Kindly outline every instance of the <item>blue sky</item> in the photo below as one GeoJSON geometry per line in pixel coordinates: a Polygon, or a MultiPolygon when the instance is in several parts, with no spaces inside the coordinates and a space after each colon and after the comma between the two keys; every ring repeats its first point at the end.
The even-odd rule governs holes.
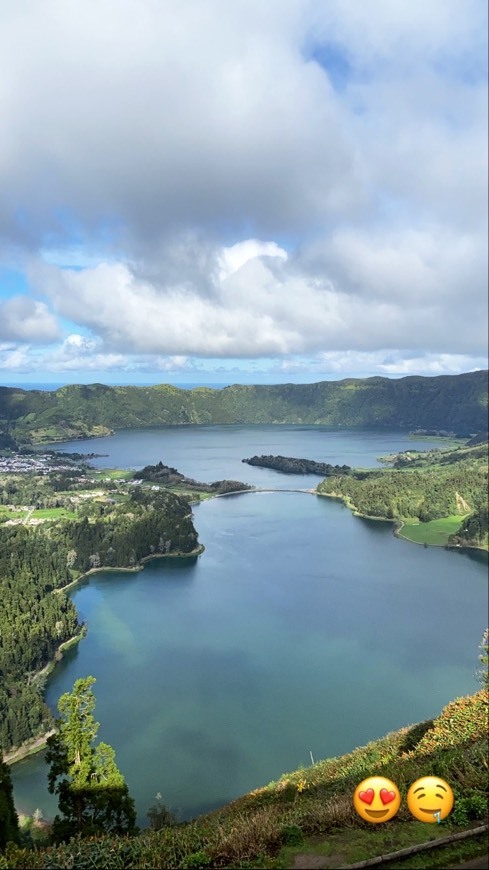
{"type": "Polygon", "coordinates": [[[481,0],[242,0],[223,6],[222,0],[84,0],[83,5],[57,0],[0,0],[0,48],[5,72],[0,94],[0,382],[214,383],[307,381],[353,376],[457,373],[487,367],[487,3],[481,0]]]}

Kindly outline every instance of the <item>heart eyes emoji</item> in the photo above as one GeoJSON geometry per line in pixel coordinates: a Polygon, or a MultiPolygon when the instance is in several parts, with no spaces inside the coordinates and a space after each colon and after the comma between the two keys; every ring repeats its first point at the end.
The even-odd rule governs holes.
{"type": "Polygon", "coordinates": [[[354,799],[354,805],[357,812],[363,819],[371,823],[379,823],[390,820],[397,814],[401,801],[399,790],[393,782],[383,777],[370,777],[359,784],[355,790],[354,799]]]}

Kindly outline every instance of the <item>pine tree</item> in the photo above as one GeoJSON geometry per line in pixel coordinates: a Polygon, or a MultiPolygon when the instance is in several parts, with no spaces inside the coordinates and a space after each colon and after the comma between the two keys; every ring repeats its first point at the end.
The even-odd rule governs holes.
{"type": "Polygon", "coordinates": [[[3,850],[9,841],[18,842],[19,838],[18,819],[13,800],[13,789],[8,765],[4,762],[2,754],[0,749],[0,850],[3,850]]]}
{"type": "Polygon", "coordinates": [[[136,829],[136,815],[133,800],[130,796],[124,778],[116,766],[114,748],[104,743],[93,746],[100,725],[93,718],[95,699],[91,688],[95,681],[95,677],[90,676],[76,681],[72,692],[64,694],[59,700],[58,707],[61,717],[57,722],[57,733],[48,739],[46,762],[51,766],[48,775],[49,792],[58,794],[58,803],[61,816],[56,815],[53,825],[53,836],[56,841],[66,840],[75,835],[87,836],[103,832],[121,834],[134,833],[136,829]]]}

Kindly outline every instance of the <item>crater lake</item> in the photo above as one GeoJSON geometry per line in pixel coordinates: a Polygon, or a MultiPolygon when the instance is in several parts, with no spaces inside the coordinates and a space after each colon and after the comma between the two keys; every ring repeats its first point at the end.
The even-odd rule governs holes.
{"type": "MultiPolygon", "coordinates": [[[[79,676],[95,675],[96,718],[101,724],[98,738],[110,743],[136,803],[140,825],[147,824],[146,813],[158,792],[182,820],[218,806],[297,767],[350,750],[392,730],[434,716],[451,699],[477,690],[478,646],[487,621],[487,556],[481,552],[425,548],[394,537],[392,524],[355,518],[340,502],[289,489],[314,488],[321,478],[310,475],[291,476],[241,463],[252,454],[279,454],[353,466],[374,467],[380,455],[441,445],[439,441],[414,440],[399,432],[367,432],[298,426],[189,426],[120,432],[108,438],[55,445],[60,450],[109,454],[92,460],[97,467],[139,467],[161,461],[196,479],[208,482],[228,478],[283,491],[250,493],[213,499],[194,506],[194,523],[206,551],[198,558],[154,560],[137,574],[117,572],[96,574],[70,592],[80,617],[88,625],[87,637],[68,653],[48,681],[46,697],[51,709],[79,676]]],[[[11,766],[17,809],[30,814],[39,806],[47,818],[55,814],[57,801],[48,794],[44,752],[11,766]]]]}

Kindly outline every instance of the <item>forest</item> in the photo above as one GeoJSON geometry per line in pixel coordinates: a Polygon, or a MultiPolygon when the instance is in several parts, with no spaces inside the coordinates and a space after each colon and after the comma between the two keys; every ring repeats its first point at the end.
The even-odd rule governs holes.
{"type": "Polygon", "coordinates": [[[349,475],[329,477],[318,484],[316,490],[319,494],[342,498],[358,513],[365,516],[397,520],[416,518],[422,523],[449,516],[460,515],[460,528],[450,542],[454,545],[471,543],[475,546],[487,546],[487,499],[488,471],[487,445],[453,451],[414,455],[401,454],[393,460],[394,469],[355,470],[349,475]]]}
{"type": "Polygon", "coordinates": [[[134,474],[134,479],[148,481],[166,486],[177,487],[186,491],[190,494],[198,493],[219,494],[227,494],[233,492],[246,491],[252,489],[250,485],[234,480],[227,480],[215,481],[210,484],[199,482],[180,473],[177,469],[164,465],[161,461],[155,465],[149,465],[138,471],[134,474]]]}
{"type": "Polygon", "coordinates": [[[36,675],[56,656],[60,645],[79,634],[81,629],[74,606],[62,589],[88,571],[103,567],[138,567],[146,557],[167,554],[192,554],[198,552],[198,538],[191,519],[191,508],[187,500],[170,492],[154,492],[135,487],[124,501],[88,501],[80,511],[81,519],[41,524],[36,527],[0,524],[0,742],[4,753],[49,730],[53,723],[52,716],[42,698],[43,680],[36,675]]]}

